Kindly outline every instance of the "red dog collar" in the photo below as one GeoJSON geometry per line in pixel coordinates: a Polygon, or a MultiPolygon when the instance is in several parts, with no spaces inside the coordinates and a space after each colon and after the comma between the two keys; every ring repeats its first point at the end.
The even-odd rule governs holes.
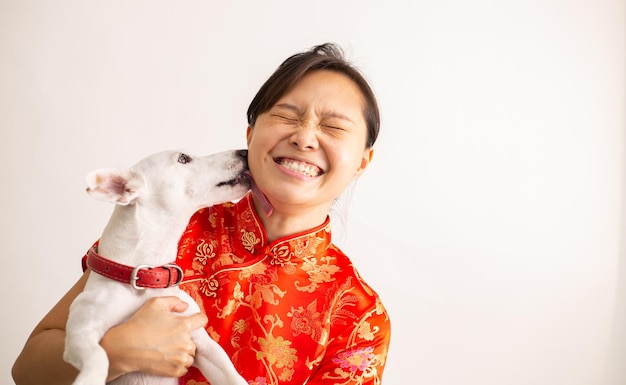
{"type": "Polygon", "coordinates": [[[130,284],[134,289],[157,288],[164,288],[176,286],[180,284],[184,278],[184,274],[181,268],[173,263],[156,267],[149,265],[141,265],[134,267],[121,264],[110,260],[96,253],[96,245],[88,250],[85,263],[91,270],[101,275],[119,282],[130,284]]]}

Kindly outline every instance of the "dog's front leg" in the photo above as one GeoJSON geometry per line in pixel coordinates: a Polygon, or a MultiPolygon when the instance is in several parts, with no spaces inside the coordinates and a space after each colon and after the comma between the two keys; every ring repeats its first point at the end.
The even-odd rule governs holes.
{"type": "Polygon", "coordinates": [[[220,345],[209,336],[205,329],[201,328],[193,332],[192,338],[197,347],[194,366],[198,368],[211,384],[230,385],[247,385],[248,383],[237,371],[229,357],[220,345]]]}
{"type": "Polygon", "coordinates": [[[128,303],[124,297],[120,297],[115,289],[109,290],[84,290],[72,303],[66,328],[66,334],[64,360],[79,369],[79,374],[72,385],[104,385],[108,374],[109,363],[107,355],[100,343],[101,339],[109,328],[120,322],[127,316],[128,308],[128,303]]]}
{"type": "Polygon", "coordinates": [[[99,344],[100,333],[94,333],[94,329],[90,329],[89,331],[77,333],[68,333],[66,337],[66,349],[64,353],[64,360],[79,369],[79,373],[72,385],[102,385],[106,382],[106,378],[108,373],[108,359],[106,353],[99,344]]]}
{"type": "MultiPolygon", "coordinates": [[[[248,385],[248,383],[237,371],[230,358],[221,346],[209,336],[207,332],[203,327],[192,332],[192,339],[196,346],[196,354],[193,366],[197,367],[211,384],[222,385],[248,385]]],[[[199,306],[188,294],[181,290],[176,289],[174,293],[189,304],[189,308],[183,313],[186,315],[194,314],[200,312],[199,306]]]]}

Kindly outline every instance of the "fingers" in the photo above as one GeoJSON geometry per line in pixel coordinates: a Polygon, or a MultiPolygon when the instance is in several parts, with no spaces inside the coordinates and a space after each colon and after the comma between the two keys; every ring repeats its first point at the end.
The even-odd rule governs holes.
{"type": "Polygon", "coordinates": [[[206,315],[202,313],[198,313],[188,317],[189,326],[189,330],[192,331],[203,327],[208,323],[208,319],[206,315]]]}
{"type": "Polygon", "coordinates": [[[188,360],[185,366],[187,368],[191,367],[193,364],[195,360],[195,357],[192,355],[188,355],[188,360]]]}
{"type": "Polygon", "coordinates": [[[169,360],[159,367],[159,370],[152,373],[154,375],[166,377],[180,377],[186,374],[188,370],[194,363],[194,358],[188,355],[187,355],[178,360],[169,359],[169,360]]]}
{"type": "Polygon", "coordinates": [[[171,373],[167,376],[179,377],[183,375],[187,372],[188,368],[192,366],[195,362],[196,346],[190,342],[188,346],[179,350],[172,351],[166,361],[171,368],[171,373]]]}
{"type": "Polygon", "coordinates": [[[179,313],[183,312],[187,309],[189,305],[184,301],[177,297],[173,296],[166,297],[157,297],[148,301],[150,302],[166,311],[179,313]]]}
{"type": "MultiPolygon", "coordinates": [[[[173,377],[178,377],[186,373],[187,369],[193,365],[196,353],[196,346],[192,339],[192,333],[206,325],[208,321],[206,314],[198,313],[187,316],[182,314],[188,307],[187,303],[176,296],[149,299],[130,319],[120,326],[126,331],[126,338],[122,339],[124,346],[122,351],[128,354],[133,353],[132,370],[160,376],[173,377]]],[[[123,367],[128,366],[128,359],[123,360],[115,360],[123,367]]]]}
{"type": "Polygon", "coordinates": [[[193,365],[194,361],[194,357],[190,355],[187,355],[186,358],[185,362],[178,370],[178,374],[174,377],[180,377],[186,374],[187,374],[189,368],[193,365]]]}

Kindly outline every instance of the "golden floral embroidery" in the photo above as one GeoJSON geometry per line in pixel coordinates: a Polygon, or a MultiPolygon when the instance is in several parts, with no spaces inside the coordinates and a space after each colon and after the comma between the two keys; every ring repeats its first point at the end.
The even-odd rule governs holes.
{"type": "Polygon", "coordinates": [[[251,266],[244,268],[242,268],[239,274],[238,279],[243,280],[250,279],[253,275],[256,276],[261,276],[266,274],[267,269],[267,265],[260,263],[258,263],[251,266]]]}
{"type": "Polygon", "coordinates": [[[372,328],[370,324],[369,320],[376,312],[376,307],[363,315],[359,322],[355,324],[355,327],[350,335],[348,339],[348,344],[351,346],[357,343],[357,338],[364,339],[362,340],[370,341],[374,339],[374,334],[379,332],[379,328],[380,327],[376,326],[372,328]]]}
{"type": "Polygon", "coordinates": [[[373,330],[369,322],[365,321],[365,322],[361,323],[357,330],[358,330],[358,337],[365,340],[370,341],[372,341],[375,337],[375,335],[378,331],[378,327],[374,327],[373,330]]]}
{"type": "Polygon", "coordinates": [[[284,381],[289,381],[292,379],[294,372],[293,366],[288,368],[284,368],[281,373],[279,377],[279,380],[284,381]]]}
{"type": "Polygon", "coordinates": [[[269,285],[255,284],[252,294],[251,294],[246,297],[246,302],[250,304],[253,307],[258,309],[262,306],[264,302],[269,304],[276,305],[278,304],[278,297],[283,298],[287,291],[280,290],[279,286],[273,285],[269,285]]]}
{"type": "Polygon", "coordinates": [[[245,335],[250,329],[251,324],[249,320],[240,319],[234,322],[232,330],[234,334],[231,334],[231,344],[234,348],[238,349],[242,348],[241,347],[240,343],[242,335],[245,335]]]}
{"type": "Polygon", "coordinates": [[[331,317],[331,324],[348,324],[346,318],[351,319],[358,319],[357,315],[349,308],[355,308],[361,297],[358,296],[346,294],[351,288],[351,278],[349,277],[341,286],[333,286],[333,290],[328,293],[331,297],[330,302],[334,304],[334,308],[331,317]]]}
{"type": "Polygon", "coordinates": [[[197,272],[202,272],[207,263],[208,260],[215,257],[214,249],[212,244],[203,239],[197,246],[195,255],[192,266],[193,270],[197,272]]]}
{"type": "Polygon", "coordinates": [[[321,313],[317,311],[317,298],[305,308],[301,306],[296,309],[291,306],[291,311],[286,314],[292,318],[291,327],[293,331],[293,335],[297,336],[301,334],[309,335],[313,340],[319,344],[325,344],[329,333],[323,326],[321,313]]]}
{"type": "MultiPolygon", "coordinates": [[[[221,345],[250,385],[300,385],[304,384],[379,385],[385,363],[390,332],[387,314],[376,293],[363,282],[347,257],[331,243],[329,221],[309,232],[267,244],[261,222],[253,210],[252,195],[248,195],[235,204],[216,205],[195,214],[179,244],[178,263],[190,279],[181,285],[198,303],[210,320],[207,329],[209,335],[221,345]]],[[[193,367],[178,382],[187,385],[220,385],[207,383],[197,369],[193,367]]]]}
{"type": "MultiPolygon", "coordinates": [[[[191,249],[195,243],[195,241],[193,238],[187,237],[183,234],[179,245],[179,249],[177,255],[177,259],[182,259],[184,256],[184,251],[191,249]]],[[[186,230],[187,233],[190,230],[186,230]]],[[[191,222],[190,225],[188,226],[191,226],[191,222]]]]}
{"type": "Polygon", "coordinates": [[[285,244],[269,249],[267,253],[272,257],[270,263],[273,265],[283,265],[289,262],[291,258],[292,254],[288,244],[285,244]]]}
{"type": "Polygon", "coordinates": [[[295,285],[298,290],[311,293],[315,291],[321,283],[332,282],[334,274],[340,271],[340,269],[336,264],[331,264],[334,260],[329,257],[322,257],[319,264],[317,263],[317,259],[313,257],[304,259],[301,269],[306,272],[309,278],[310,284],[306,286],[300,286],[299,280],[295,282],[295,285]]]}
{"type": "Polygon", "coordinates": [[[250,329],[250,325],[249,321],[243,320],[238,320],[234,322],[233,327],[233,331],[239,334],[243,334],[244,333],[248,330],[250,329]]]}
{"type": "Polygon", "coordinates": [[[218,314],[218,318],[223,319],[230,315],[234,313],[237,307],[237,301],[234,299],[229,299],[224,307],[222,308],[222,312],[218,314]]]}
{"type": "MultiPolygon", "coordinates": [[[[241,210],[237,213],[234,215],[238,218],[238,222],[247,224],[247,226],[253,228],[251,229],[255,229],[259,226],[256,223],[256,218],[251,208],[252,206],[252,202],[250,201],[248,206],[245,210],[241,210]]],[[[245,204],[247,202],[244,202],[244,206],[245,204]]]]}
{"type": "Polygon", "coordinates": [[[269,335],[266,337],[259,337],[258,340],[261,350],[257,352],[257,359],[265,359],[269,364],[278,368],[285,368],[283,367],[291,368],[297,359],[297,350],[291,347],[291,341],[285,339],[281,336],[276,337],[269,335]]]}
{"type": "Polygon", "coordinates": [[[377,368],[380,363],[380,359],[379,355],[374,354],[374,347],[360,347],[339,353],[337,357],[332,359],[332,362],[338,365],[333,374],[325,373],[323,377],[335,380],[334,384],[363,384],[369,380],[373,380],[373,384],[380,384],[380,380],[377,376],[377,368]]]}
{"type": "Polygon", "coordinates": [[[319,356],[312,360],[311,360],[307,357],[306,361],[305,362],[305,367],[310,370],[314,370],[312,369],[317,366],[322,362],[324,356],[320,355],[319,356]]]}
{"type": "Polygon", "coordinates": [[[364,371],[370,364],[374,358],[373,349],[372,347],[368,347],[364,348],[360,348],[353,350],[341,353],[338,358],[333,359],[333,362],[340,364],[340,368],[347,368],[350,372],[364,371]]]}
{"type": "Polygon", "coordinates": [[[279,315],[268,315],[263,318],[263,323],[270,326],[264,337],[259,337],[257,341],[260,349],[256,351],[256,359],[261,360],[268,371],[271,385],[279,381],[290,381],[294,373],[293,367],[298,358],[296,349],[292,347],[292,342],[286,339],[282,336],[274,336],[275,329],[281,329],[284,324],[279,315]],[[277,369],[279,374],[276,373],[277,369]]]}
{"type": "Polygon", "coordinates": [[[216,228],[217,227],[217,223],[218,215],[216,212],[210,212],[210,213],[208,216],[207,220],[212,228],[216,228]]]}
{"type": "Polygon", "coordinates": [[[260,244],[261,240],[257,237],[255,233],[250,231],[246,231],[245,229],[240,229],[241,235],[241,241],[243,246],[248,252],[253,253],[257,244],[260,244]]]}
{"type": "Polygon", "coordinates": [[[312,239],[304,238],[298,238],[292,242],[292,246],[296,257],[301,258],[311,255],[315,255],[317,249],[319,245],[323,243],[324,239],[316,237],[312,239]]]}
{"type": "Polygon", "coordinates": [[[211,278],[201,280],[200,286],[199,289],[205,296],[210,297],[214,297],[216,296],[216,292],[219,286],[219,285],[218,281],[213,277],[209,277],[211,278]]]}
{"type": "Polygon", "coordinates": [[[259,344],[261,348],[261,351],[257,352],[257,359],[266,359],[270,364],[280,368],[288,366],[298,358],[295,356],[296,350],[290,347],[291,342],[286,340],[281,336],[276,337],[269,335],[266,337],[259,337],[259,344]]]}
{"type": "Polygon", "coordinates": [[[244,295],[241,289],[241,286],[239,282],[236,282],[233,291],[232,298],[228,299],[225,306],[221,310],[217,315],[218,318],[223,319],[233,314],[237,309],[244,295]]]}
{"type": "Polygon", "coordinates": [[[376,300],[375,314],[380,315],[384,314],[386,310],[385,309],[380,298],[377,297],[376,300]]]}
{"type": "Polygon", "coordinates": [[[220,340],[220,335],[214,330],[213,326],[209,325],[206,329],[209,335],[213,340],[218,341],[220,340]]]}

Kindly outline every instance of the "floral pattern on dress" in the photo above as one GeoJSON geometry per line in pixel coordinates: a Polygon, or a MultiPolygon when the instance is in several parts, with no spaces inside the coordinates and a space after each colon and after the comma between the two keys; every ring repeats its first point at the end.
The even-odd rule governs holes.
{"type": "MultiPolygon", "coordinates": [[[[360,277],[347,257],[332,243],[329,220],[317,228],[269,243],[259,218],[254,210],[252,196],[249,194],[237,203],[227,203],[200,210],[195,214],[180,241],[177,263],[185,270],[185,279],[181,287],[195,299],[210,319],[206,330],[225,350],[238,370],[251,385],[320,385],[324,384],[367,385],[380,384],[385,364],[390,336],[389,318],[379,297],[360,277]]],[[[200,372],[193,367],[178,383],[187,385],[208,384],[200,372]]]]}

